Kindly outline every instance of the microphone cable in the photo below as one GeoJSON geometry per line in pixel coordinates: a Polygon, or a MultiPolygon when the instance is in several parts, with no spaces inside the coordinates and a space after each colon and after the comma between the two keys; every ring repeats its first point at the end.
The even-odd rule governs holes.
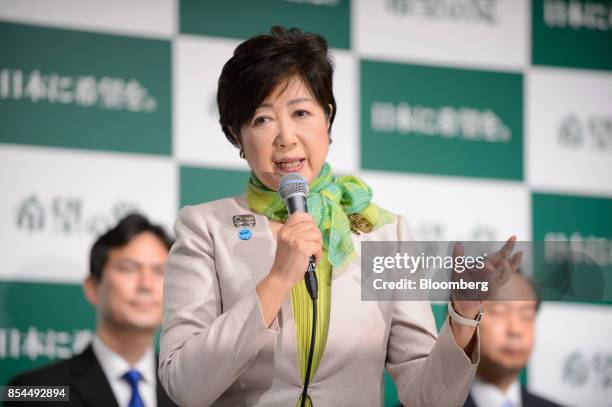
{"type": "Polygon", "coordinates": [[[308,396],[308,389],[310,381],[310,375],[312,367],[316,334],[317,312],[317,301],[318,293],[317,280],[315,272],[315,264],[314,259],[312,256],[305,276],[305,282],[307,289],[312,301],[313,311],[311,338],[308,359],[306,372],[302,394],[301,407],[305,407],[306,399],[308,396]]]}

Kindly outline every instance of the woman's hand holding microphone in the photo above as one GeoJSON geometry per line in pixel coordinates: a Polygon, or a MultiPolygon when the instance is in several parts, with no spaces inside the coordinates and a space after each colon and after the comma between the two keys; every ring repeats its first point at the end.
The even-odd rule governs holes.
{"type": "Polygon", "coordinates": [[[284,225],[277,232],[277,247],[273,265],[268,275],[258,283],[256,290],[261,306],[266,327],[270,327],[283,303],[285,298],[294,286],[303,279],[309,263],[310,257],[314,255],[318,266],[321,257],[323,244],[321,233],[316,224],[314,219],[310,214],[302,212],[296,212],[289,217],[284,225]]]}

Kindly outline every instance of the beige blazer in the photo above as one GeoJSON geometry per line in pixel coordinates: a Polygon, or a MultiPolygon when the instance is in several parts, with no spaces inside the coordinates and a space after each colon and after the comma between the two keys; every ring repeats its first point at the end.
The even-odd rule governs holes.
{"type": "MultiPolygon", "coordinates": [[[[234,215],[251,214],[244,195],[182,208],[175,225],[176,241],[169,256],[164,286],[163,326],[161,340],[159,375],[163,386],[174,401],[182,406],[295,406],[302,389],[297,363],[295,323],[289,295],[269,330],[265,325],[255,286],[271,269],[277,247],[266,217],[254,213],[256,222],[249,240],[240,240],[232,219],[234,215]]],[[[438,337],[429,302],[403,301],[361,302],[360,259],[358,255],[350,265],[332,270],[330,323],[325,351],[309,391],[315,407],[334,406],[383,406],[383,374],[386,367],[396,383],[401,401],[405,406],[462,406],[477,368],[480,347],[478,342],[470,360],[456,344],[447,319],[438,337]]],[[[360,255],[360,242],[368,240],[412,240],[405,218],[398,216],[395,221],[369,234],[352,235],[355,247],[360,255]]]]}

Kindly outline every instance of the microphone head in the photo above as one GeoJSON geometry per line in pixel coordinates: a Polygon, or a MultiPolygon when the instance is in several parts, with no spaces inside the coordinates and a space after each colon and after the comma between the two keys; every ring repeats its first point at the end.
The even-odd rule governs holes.
{"type": "Polygon", "coordinates": [[[282,177],[279,183],[278,192],[282,199],[286,202],[289,197],[296,195],[301,195],[305,197],[308,195],[309,188],[308,184],[302,175],[298,173],[288,173],[282,177]]]}

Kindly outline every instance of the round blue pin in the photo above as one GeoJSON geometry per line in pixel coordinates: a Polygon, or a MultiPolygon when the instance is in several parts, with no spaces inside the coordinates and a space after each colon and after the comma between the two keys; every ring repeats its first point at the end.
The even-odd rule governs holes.
{"type": "Polygon", "coordinates": [[[242,240],[247,240],[251,238],[252,234],[251,230],[249,229],[244,228],[239,230],[238,237],[242,240]]]}

